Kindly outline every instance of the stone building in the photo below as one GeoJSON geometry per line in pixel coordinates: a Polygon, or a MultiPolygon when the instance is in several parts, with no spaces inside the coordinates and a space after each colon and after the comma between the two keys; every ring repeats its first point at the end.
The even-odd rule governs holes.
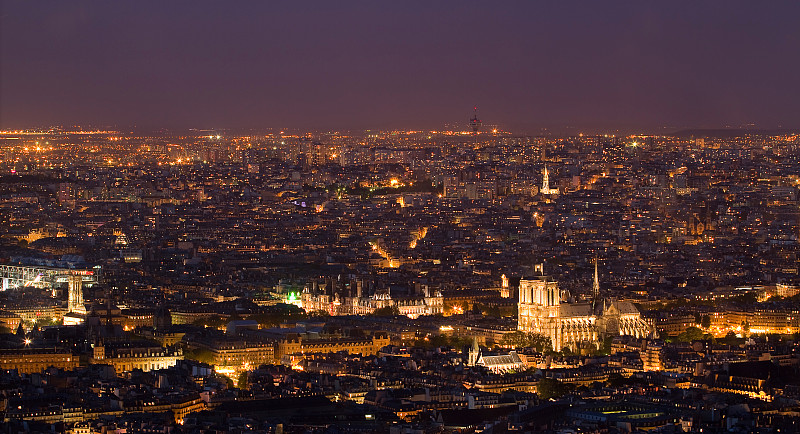
{"type": "Polygon", "coordinates": [[[639,338],[648,336],[651,332],[651,328],[641,317],[639,310],[630,302],[597,298],[597,283],[595,283],[595,300],[591,302],[569,302],[567,294],[559,289],[557,282],[547,276],[537,276],[532,278],[522,279],[519,288],[518,317],[518,327],[519,331],[538,333],[551,338],[553,349],[558,351],[565,347],[575,350],[582,344],[587,343],[598,347],[604,338],[608,336],[627,335],[639,338]]]}

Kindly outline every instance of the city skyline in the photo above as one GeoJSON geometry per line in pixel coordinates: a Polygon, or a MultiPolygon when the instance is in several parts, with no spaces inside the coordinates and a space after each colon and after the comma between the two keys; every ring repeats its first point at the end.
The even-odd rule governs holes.
{"type": "Polygon", "coordinates": [[[204,2],[160,4],[31,4],[6,1],[2,13],[0,83],[0,129],[82,124],[180,129],[193,128],[434,129],[446,124],[464,124],[476,104],[485,123],[524,134],[610,131],[664,133],[690,128],[796,128],[800,107],[797,81],[792,78],[798,62],[791,54],[800,41],[800,34],[790,20],[799,5],[786,2],[758,4],[712,2],[699,5],[592,4],[585,2],[545,5],[514,3],[491,7],[478,3],[379,5],[362,3],[281,5],[247,3],[231,9],[204,2]]]}
{"type": "Polygon", "coordinates": [[[437,2],[194,2],[0,1],[0,432],[92,433],[425,433],[800,433],[800,104],[798,2],[489,2],[444,0],[437,2]]]}

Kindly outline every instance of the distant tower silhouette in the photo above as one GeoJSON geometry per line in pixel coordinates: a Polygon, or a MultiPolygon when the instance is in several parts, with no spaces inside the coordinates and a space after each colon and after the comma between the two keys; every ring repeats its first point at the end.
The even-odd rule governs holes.
{"type": "Polygon", "coordinates": [[[472,130],[476,136],[479,130],[482,125],[482,121],[477,118],[477,106],[475,106],[474,109],[474,116],[471,118],[469,123],[472,130]]]}

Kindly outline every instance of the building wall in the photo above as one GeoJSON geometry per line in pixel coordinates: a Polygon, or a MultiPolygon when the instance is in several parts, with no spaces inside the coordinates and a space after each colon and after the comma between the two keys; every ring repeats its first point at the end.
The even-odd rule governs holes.
{"type": "Polygon", "coordinates": [[[300,338],[293,340],[284,340],[277,343],[275,354],[275,359],[279,364],[284,355],[288,355],[302,353],[325,353],[345,351],[351,354],[373,355],[377,354],[380,349],[390,344],[390,339],[387,337],[374,337],[367,339],[318,340],[304,340],[300,338]]]}
{"type": "Polygon", "coordinates": [[[15,369],[20,373],[38,373],[52,366],[66,370],[72,370],[78,367],[80,361],[72,353],[60,350],[28,349],[14,349],[12,350],[0,350],[0,370],[11,370],[15,369]]]}
{"type": "Polygon", "coordinates": [[[166,369],[176,365],[178,360],[183,360],[182,352],[161,348],[131,348],[107,349],[102,346],[95,346],[92,363],[99,364],[105,364],[113,366],[116,372],[125,372],[139,369],[146,372],[153,370],[166,369]]]}
{"type": "Polygon", "coordinates": [[[220,366],[246,366],[257,367],[263,364],[270,364],[274,363],[275,357],[275,348],[271,345],[264,345],[260,346],[251,346],[239,348],[225,349],[213,349],[214,357],[214,364],[220,366]]]}

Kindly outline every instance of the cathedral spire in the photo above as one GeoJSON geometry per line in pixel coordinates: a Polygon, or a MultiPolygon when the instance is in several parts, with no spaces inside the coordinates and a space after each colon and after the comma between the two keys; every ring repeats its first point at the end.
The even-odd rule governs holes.
{"type": "Polygon", "coordinates": [[[599,294],[600,288],[599,281],[598,260],[596,256],[594,262],[595,267],[594,268],[594,274],[593,285],[592,289],[593,303],[596,305],[599,298],[599,294]]]}
{"type": "Polygon", "coordinates": [[[545,192],[549,192],[550,188],[549,187],[549,175],[546,164],[544,167],[543,174],[543,184],[542,191],[545,192]]]}
{"type": "Polygon", "coordinates": [[[549,172],[545,163],[543,170],[543,178],[542,187],[540,191],[542,195],[555,195],[559,194],[558,188],[550,188],[549,176],[549,172]]]}

